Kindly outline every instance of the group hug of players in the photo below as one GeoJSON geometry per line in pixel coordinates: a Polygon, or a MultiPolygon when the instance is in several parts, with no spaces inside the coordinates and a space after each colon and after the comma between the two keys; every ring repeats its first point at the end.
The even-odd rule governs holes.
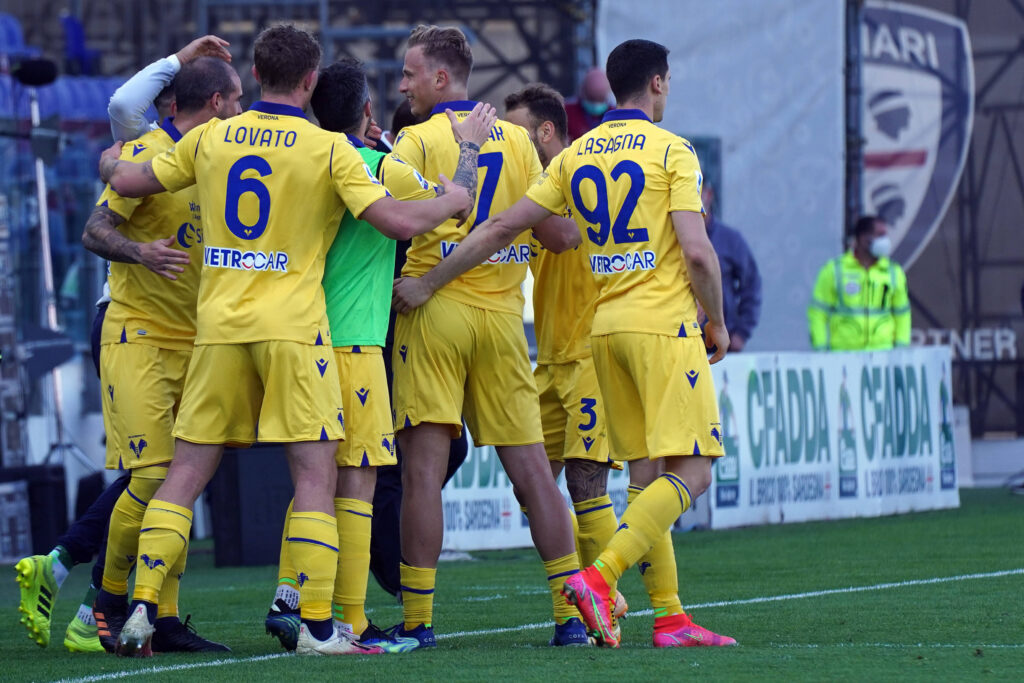
{"type": "MultiPolygon", "coordinates": [[[[615,585],[628,566],[638,565],[654,611],[654,647],[736,644],[693,623],[681,606],[670,526],[710,484],[712,460],[723,452],[707,348],[720,360],[728,347],[717,260],[702,222],[700,166],[689,142],[658,127],[669,92],[668,49],[647,40],[628,40],[612,50],[605,69],[618,104],[597,128],[569,144],[562,97],[545,85],[531,85],[508,97],[503,120],[488,105],[467,100],[472,54],[458,29],[420,26],[410,34],[400,88],[418,122],[401,130],[390,154],[372,148],[370,94],[361,64],[348,58],[321,69],[319,44],[310,34],[288,25],[265,29],[255,41],[253,69],[262,97],[242,113],[240,78],[222,54],[223,43],[208,36],[206,54],[182,65],[174,80],[175,111],[150,132],[103,153],[99,175],[107,184],[82,238],[87,248],[110,261],[110,302],[102,328],[100,367],[108,466],[131,474],[111,513],[102,580],[92,610],[101,647],[129,657],[171,650],[227,650],[183,627],[176,615],[195,501],[215,472],[224,447],[264,441],[284,443],[296,492],[284,525],[278,586],[265,628],[298,654],[381,654],[434,646],[433,597],[443,531],[441,496],[451,441],[466,425],[476,444],[494,446],[522,505],[548,578],[554,615],[553,645],[619,645],[625,602],[615,585]],[[396,439],[402,455],[401,560],[402,622],[383,631],[364,612],[376,468],[396,463],[396,439]],[[534,273],[538,366],[531,370],[522,318],[522,285],[528,266],[534,273]],[[606,487],[612,460],[629,462],[628,508],[617,521],[606,487]],[[382,354],[392,307],[396,312],[392,388],[388,386],[382,354]],[[412,238],[401,279],[393,280],[396,241],[412,238]],[[554,480],[563,467],[574,511],[567,510],[554,480]],[[709,318],[702,335],[696,302],[709,318]],[[132,600],[127,580],[136,567],[132,600]],[[304,116],[310,104],[319,126],[304,116]]],[[[47,555],[19,562],[23,621],[38,643],[65,571],[47,555]]]]}

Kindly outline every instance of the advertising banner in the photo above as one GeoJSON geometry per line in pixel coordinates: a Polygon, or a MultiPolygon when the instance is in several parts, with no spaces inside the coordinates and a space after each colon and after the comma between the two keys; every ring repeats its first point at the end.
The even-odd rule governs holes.
{"type": "Polygon", "coordinates": [[[951,359],[948,347],[865,353],[731,355],[712,368],[718,394],[726,456],[716,462],[711,495],[711,528],[724,528],[758,524],[873,516],[959,506],[952,430],[952,408],[949,385],[951,359]]]}
{"type": "MultiPolygon", "coordinates": [[[[444,550],[477,550],[532,546],[528,522],[513,493],[513,487],[504,472],[494,448],[473,446],[469,451],[466,461],[442,492],[444,516],[444,550]]],[[[626,508],[626,492],[628,485],[628,471],[612,470],[609,479],[608,489],[618,515],[626,508]]],[[[564,474],[557,480],[567,506],[571,506],[564,482],[564,474]]]]}
{"type": "MultiPolygon", "coordinates": [[[[713,484],[704,495],[710,501],[710,526],[717,529],[760,524],[874,516],[959,506],[952,428],[952,406],[949,388],[951,354],[947,347],[928,347],[887,352],[812,354],[732,354],[712,368],[718,394],[725,455],[715,463],[713,484]]],[[[460,470],[442,492],[446,550],[498,549],[531,546],[530,529],[492,447],[474,447],[460,470]]],[[[628,471],[612,471],[608,488],[618,514],[624,511],[628,471]]]]}

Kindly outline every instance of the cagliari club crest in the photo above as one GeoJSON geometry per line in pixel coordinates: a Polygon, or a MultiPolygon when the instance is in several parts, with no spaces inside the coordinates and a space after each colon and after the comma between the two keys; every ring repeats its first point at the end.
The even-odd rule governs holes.
{"type": "Polygon", "coordinates": [[[863,204],[866,213],[879,215],[888,223],[893,243],[893,259],[908,267],[928,243],[951,202],[965,164],[973,122],[974,102],[973,67],[967,26],[954,16],[901,3],[876,1],[865,3],[861,32],[863,94],[862,129],[864,137],[863,204]]]}

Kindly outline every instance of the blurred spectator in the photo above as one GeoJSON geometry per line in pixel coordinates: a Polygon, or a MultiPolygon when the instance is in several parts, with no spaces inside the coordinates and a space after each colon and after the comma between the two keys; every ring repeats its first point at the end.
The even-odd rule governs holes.
{"type": "Polygon", "coordinates": [[[859,219],[854,228],[853,247],[841,256],[830,260],[820,270],[807,313],[812,346],[816,350],[883,350],[909,345],[911,322],[906,276],[900,265],[890,260],[891,244],[886,223],[875,216],[866,216],[859,219]]]}
{"type": "Polygon", "coordinates": [[[604,71],[598,67],[592,67],[585,75],[578,96],[567,99],[565,106],[568,122],[568,131],[571,141],[580,137],[600,123],[605,113],[612,108],[611,103],[611,89],[604,71]]]}
{"type": "Polygon", "coordinates": [[[739,231],[718,221],[714,213],[714,187],[705,180],[701,194],[702,202],[706,212],[704,219],[709,238],[718,256],[721,269],[723,292],[723,306],[726,324],[730,337],[729,353],[742,351],[759,321],[762,300],[761,279],[757,265],[749,246],[739,231]]]}

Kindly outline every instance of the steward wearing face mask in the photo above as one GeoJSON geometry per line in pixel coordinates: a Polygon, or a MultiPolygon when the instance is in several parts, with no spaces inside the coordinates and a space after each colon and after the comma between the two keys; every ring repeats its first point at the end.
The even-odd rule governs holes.
{"type": "Polygon", "coordinates": [[[817,350],[881,350],[909,346],[911,321],[906,275],[899,265],[888,258],[891,248],[887,224],[877,217],[867,216],[859,219],[854,227],[854,242],[851,250],[827,262],[819,272],[807,314],[812,347],[817,350]]]}

